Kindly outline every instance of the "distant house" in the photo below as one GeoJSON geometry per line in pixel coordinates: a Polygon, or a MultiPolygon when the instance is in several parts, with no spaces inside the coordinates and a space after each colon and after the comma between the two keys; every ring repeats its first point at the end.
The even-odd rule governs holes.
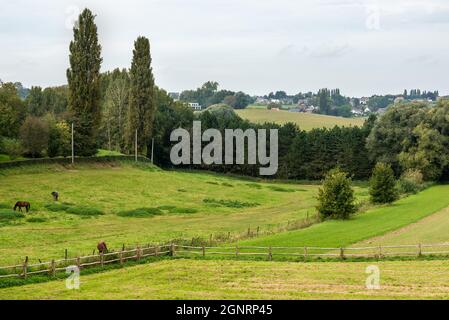
{"type": "Polygon", "coordinates": [[[367,105],[369,101],[369,97],[361,97],[360,100],[360,104],[363,105],[367,105]]]}
{"type": "Polygon", "coordinates": [[[268,104],[270,101],[267,99],[263,97],[257,97],[255,101],[256,104],[268,104]]]}
{"type": "Polygon", "coordinates": [[[272,111],[280,111],[280,108],[276,107],[274,108],[269,109],[272,111]]]}
{"type": "Polygon", "coordinates": [[[189,103],[189,107],[196,111],[200,111],[202,108],[200,104],[198,103],[189,103]]]}

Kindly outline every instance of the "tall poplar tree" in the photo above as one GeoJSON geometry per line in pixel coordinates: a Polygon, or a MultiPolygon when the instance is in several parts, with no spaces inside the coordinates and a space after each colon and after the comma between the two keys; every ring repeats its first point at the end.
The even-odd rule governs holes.
{"type": "Polygon", "coordinates": [[[153,127],[154,117],[156,110],[154,81],[151,64],[150,44],[148,39],[144,37],[138,37],[135,43],[135,47],[133,51],[133,57],[130,72],[130,93],[128,113],[128,123],[126,133],[128,146],[133,150],[135,140],[135,132],[137,129],[138,144],[138,152],[141,153],[146,150],[148,157],[151,153],[151,139],[153,132],[153,127]]]}
{"type": "Polygon", "coordinates": [[[67,71],[67,76],[69,88],[69,109],[71,113],[75,129],[75,151],[76,155],[87,156],[95,154],[97,147],[96,136],[101,118],[100,72],[101,62],[101,46],[98,42],[97,26],[94,21],[95,17],[89,9],[84,9],[80,15],[77,24],[73,29],[74,33],[74,38],[70,45],[70,67],[67,71]]]}

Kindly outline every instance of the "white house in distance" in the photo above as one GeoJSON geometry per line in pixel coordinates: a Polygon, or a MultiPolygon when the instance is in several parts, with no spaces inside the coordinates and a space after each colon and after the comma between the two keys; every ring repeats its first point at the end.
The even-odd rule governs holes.
{"type": "Polygon", "coordinates": [[[188,103],[190,108],[191,108],[196,111],[200,111],[202,108],[200,104],[198,103],[188,103]]]}

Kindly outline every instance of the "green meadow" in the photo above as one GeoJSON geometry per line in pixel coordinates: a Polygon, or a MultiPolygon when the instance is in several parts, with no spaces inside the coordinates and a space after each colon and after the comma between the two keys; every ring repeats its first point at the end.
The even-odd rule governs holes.
{"type": "MultiPolygon", "coordinates": [[[[318,185],[289,183],[239,178],[203,172],[163,171],[151,165],[117,164],[79,165],[74,167],[50,166],[33,166],[17,169],[1,170],[0,176],[0,265],[21,262],[27,255],[31,262],[63,257],[66,248],[70,257],[91,254],[99,241],[103,240],[112,248],[167,241],[171,239],[201,237],[208,239],[211,235],[244,233],[248,228],[260,228],[261,232],[276,230],[280,224],[302,219],[315,214],[316,194],[318,185]],[[20,213],[11,210],[17,200],[31,202],[31,211],[20,213]],[[59,203],[55,203],[50,194],[54,189],[60,193],[59,203]]],[[[357,192],[360,199],[366,198],[366,189],[357,186],[357,192]]]]}
{"type": "Polygon", "coordinates": [[[80,290],[67,290],[64,279],[43,283],[0,289],[0,299],[220,299],[375,299],[449,299],[449,275],[447,271],[447,261],[414,261],[412,265],[409,261],[383,261],[375,262],[380,271],[380,289],[376,290],[366,288],[366,268],[374,262],[287,262],[213,260],[190,260],[178,259],[157,262],[95,274],[85,275],[81,271],[80,290]]]}

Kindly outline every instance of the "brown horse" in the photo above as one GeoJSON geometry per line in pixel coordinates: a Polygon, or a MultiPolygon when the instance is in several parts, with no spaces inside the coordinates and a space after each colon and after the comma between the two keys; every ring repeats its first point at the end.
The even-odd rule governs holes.
{"type": "Polygon", "coordinates": [[[103,253],[103,254],[108,252],[108,250],[105,242],[103,241],[102,241],[97,244],[97,248],[99,252],[99,253],[103,253]]]}
{"type": "Polygon", "coordinates": [[[19,209],[19,211],[22,212],[22,208],[25,207],[26,209],[27,214],[29,211],[31,206],[29,202],[23,201],[17,201],[15,205],[13,209],[14,209],[15,212],[18,207],[19,209]]]}

